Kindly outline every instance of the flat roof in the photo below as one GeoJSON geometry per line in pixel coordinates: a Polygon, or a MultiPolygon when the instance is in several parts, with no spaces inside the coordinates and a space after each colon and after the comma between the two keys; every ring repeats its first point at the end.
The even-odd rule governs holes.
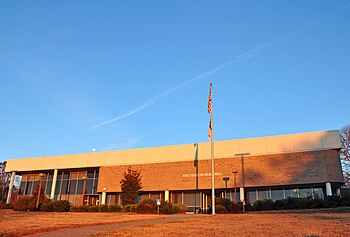
{"type": "MultiPolygon", "coordinates": [[[[205,160],[210,159],[210,142],[204,142],[204,143],[167,146],[154,147],[150,148],[139,148],[135,149],[85,153],[79,154],[72,154],[53,156],[46,156],[34,158],[26,158],[11,160],[7,161],[6,172],[16,171],[20,172],[42,170],[84,168],[89,167],[112,166],[142,164],[188,161],[194,160],[195,155],[200,160],[205,160]]],[[[224,158],[232,158],[235,154],[250,153],[246,156],[252,156],[299,152],[335,149],[341,149],[340,135],[338,130],[312,132],[253,138],[249,138],[233,140],[215,141],[214,154],[215,159],[224,158]]]]}

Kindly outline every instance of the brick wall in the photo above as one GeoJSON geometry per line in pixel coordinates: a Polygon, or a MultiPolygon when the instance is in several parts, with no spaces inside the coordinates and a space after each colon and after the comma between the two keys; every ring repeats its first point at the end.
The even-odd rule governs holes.
{"type": "MultiPolygon", "coordinates": [[[[324,151],[304,152],[258,156],[234,157],[215,160],[215,188],[225,188],[224,177],[230,177],[228,184],[228,188],[233,187],[233,177],[232,170],[237,169],[237,187],[241,186],[244,174],[244,187],[268,186],[283,185],[334,182],[343,182],[342,173],[339,158],[339,152],[336,150],[328,150],[324,151]]],[[[194,161],[133,165],[132,168],[141,171],[143,187],[143,191],[180,190],[195,190],[197,185],[199,189],[211,189],[211,160],[194,161]]],[[[120,192],[120,181],[123,177],[123,173],[130,166],[106,166],[100,168],[100,173],[98,187],[98,192],[102,192],[103,188],[107,188],[107,192],[120,192]]]]}

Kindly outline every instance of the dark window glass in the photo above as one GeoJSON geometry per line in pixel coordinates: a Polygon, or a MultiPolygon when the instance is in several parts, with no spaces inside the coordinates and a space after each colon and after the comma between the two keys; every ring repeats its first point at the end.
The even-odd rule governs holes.
{"type": "Polygon", "coordinates": [[[48,179],[49,181],[53,180],[53,174],[51,173],[49,174],[48,175],[48,179]]]}
{"type": "Polygon", "coordinates": [[[76,180],[78,177],[78,173],[80,172],[77,171],[75,172],[70,172],[70,179],[72,180],[76,180]]]}
{"type": "Polygon", "coordinates": [[[25,195],[30,195],[31,193],[32,188],[33,186],[33,182],[27,182],[27,187],[26,188],[25,195]]]}
{"type": "Polygon", "coordinates": [[[79,180],[78,183],[77,194],[82,194],[83,193],[84,181],[83,180],[79,180]]]}
{"type": "Polygon", "coordinates": [[[59,173],[58,172],[57,179],[57,180],[61,180],[62,178],[62,174],[63,172],[59,173]]]}
{"type": "Polygon", "coordinates": [[[86,187],[85,194],[92,194],[93,190],[93,180],[87,180],[86,183],[86,187]]]}
{"type": "Polygon", "coordinates": [[[69,194],[75,194],[76,189],[77,181],[73,180],[70,181],[69,190],[69,194]]]}
{"type": "Polygon", "coordinates": [[[271,190],[271,196],[272,196],[271,198],[273,201],[285,199],[284,198],[283,190],[271,190]]]}
{"type": "Polygon", "coordinates": [[[94,178],[94,171],[89,171],[87,175],[88,178],[94,178]]]}
{"type": "Polygon", "coordinates": [[[32,194],[33,193],[34,193],[38,191],[39,187],[39,181],[34,181],[33,186],[32,194]]]}
{"type": "Polygon", "coordinates": [[[269,199],[268,194],[267,196],[267,191],[265,190],[258,190],[258,200],[262,200],[269,199]]]}
{"type": "Polygon", "coordinates": [[[26,182],[21,182],[19,193],[19,195],[24,195],[25,188],[26,186],[26,182]]]}
{"type": "Polygon", "coordinates": [[[285,192],[286,198],[291,197],[298,197],[297,189],[286,189],[285,192]]]}
{"type": "Polygon", "coordinates": [[[68,188],[68,182],[70,181],[66,180],[62,180],[62,183],[61,194],[67,194],[68,188]]]}
{"type": "Polygon", "coordinates": [[[249,203],[253,204],[257,199],[256,198],[256,191],[254,190],[255,191],[250,191],[248,192],[249,198],[249,203]]]}
{"type": "Polygon", "coordinates": [[[69,172],[64,172],[63,177],[63,179],[69,179],[69,172]]]}
{"type": "Polygon", "coordinates": [[[299,197],[304,197],[302,198],[311,197],[312,190],[310,189],[312,188],[308,188],[300,189],[300,188],[298,189],[299,193],[299,197]]]}
{"type": "Polygon", "coordinates": [[[99,175],[98,171],[96,171],[95,176],[96,180],[99,176],[99,175]]]}
{"type": "Polygon", "coordinates": [[[93,186],[93,194],[97,194],[97,183],[96,180],[93,186]]]}
{"type": "Polygon", "coordinates": [[[60,192],[61,180],[58,180],[56,181],[55,194],[59,194],[60,192]]]}
{"type": "Polygon", "coordinates": [[[52,185],[52,181],[48,181],[47,184],[46,191],[44,192],[48,195],[52,194],[51,193],[52,185]]]}

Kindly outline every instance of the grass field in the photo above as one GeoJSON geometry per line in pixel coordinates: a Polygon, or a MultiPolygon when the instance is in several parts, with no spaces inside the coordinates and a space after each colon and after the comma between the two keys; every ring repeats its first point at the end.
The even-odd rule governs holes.
{"type": "Polygon", "coordinates": [[[120,229],[99,234],[94,236],[174,236],[238,236],[326,236],[350,236],[350,208],[341,208],[343,209],[323,210],[287,211],[281,211],[261,212],[246,214],[230,214],[210,216],[204,216],[200,218],[185,220],[180,222],[141,227],[134,227],[126,229],[120,229]]]}
{"type": "Polygon", "coordinates": [[[164,216],[150,215],[142,215],[123,213],[88,213],[66,212],[18,212],[11,210],[0,210],[0,236],[22,236],[42,232],[66,228],[75,228],[83,226],[86,226],[117,223],[145,220],[164,218],[164,216]]]}
{"type": "MultiPolygon", "coordinates": [[[[194,219],[189,219],[173,223],[167,223],[138,227],[130,227],[97,234],[96,236],[350,236],[350,208],[290,211],[278,211],[260,212],[245,214],[201,215],[194,219]]],[[[119,223],[164,218],[164,215],[143,215],[123,213],[73,213],[17,212],[10,210],[0,210],[0,236],[20,236],[53,230],[68,228],[75,228],[83,226],[119,223]]]]}

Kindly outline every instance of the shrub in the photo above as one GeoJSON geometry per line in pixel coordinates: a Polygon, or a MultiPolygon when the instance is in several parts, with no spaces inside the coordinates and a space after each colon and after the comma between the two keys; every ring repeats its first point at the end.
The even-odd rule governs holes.
{"type": "Polygon", "coordinates": [[[34,199],[32,197],[26,196],[21,196],[23,197],[19,197],[14,203],[13,206],[14,206],[13,210],[18,211],[22,211],[35,210],[34,199]]]}
{"type": "Polygon", "coordinates": [[[332,195],[334,196],[327,196],[324,201],[324,206],[328,208],[332,208],[336,207],[341,206],[342,201],[340,197],[338,196],[332,195]]]}
{"type": "Polygon", "coordinates": [[[136,204],[129,204],[124,206],[124,211],[127,212],[136,212],[136,209],[138,205],[136,204]]]}
{"type": "Polygon", "coordinates": [[[241,213],[243,210],[243,204],[242,202],[238,202],[237,204],[232,203],[231,210],[232,213],[241,213]]]}
{"type": "Polygon", "coordinates": [[[184,204],[175,204],[173,205],[174,211],[174,213],[186,213],[187,209],[187,206],[184,204]]]}
{"type": "Polygon", "coordinates": [[[0,209],[13,209],[14,208],[13,204],[9,203],[5,204],[6,203],[0,203],[0,209]]]}
{"type": "Polygon", "coordinates": [[[121,207],[118,205],[111,205],[109,206],[108,207],[108,212],[120,212],[121,211],[121,207]]]}
{"type": "Polygon", "coordinates": [[[228,212],[226,208],[222,205],[218,204],[220,205],[216,205],[215,207],[215,211],[217,214],[221,214],[226,213],[228,212]]]}
{"type": "Polygon", "coordinates": [[[281,210],[286,209],[287,201],[288,200],[284,199],[282,200],[276,200],[273,204],[274,209],[277,210],[281,210]]]}
{"type": "Polygon", "coordinates": [[[156,209],[151,204],[143,202],[142,202],[137,206],[136,211],[139,213],[147,213],[151,214],[156,213],[156,209]]]}
{"type": "Polygon", "coordinates": [[[89,210],[89,206],[83,205],[79,206],[77,208],[78,213],[79,212],[88,212],[89,210]]]}
{"type": "Polygon", "coordinates": [[[171,203],[167,201],[161,201],[161,204],[159,208],[160,212],[164,214],[174,214],[174,209],[172,203],[171,203]]]}
{"type": "Polygon", "coordinates": [[[43,203],[42,203],[40,207],[40,211],[48,212],[52,212],[54,211],[53,204],[52,202],[45,202],[43,203]]]}
{"type": "Polygon", "coordinates": [[[102,205],[98,206],[98,211],[101,212],[108,212],[108,205],[102,205]]]}
{"type": "Polygon", "coordinates": [[[99,206],[89,206],[88,209],[89,212],[98,212],[99,210],[99,206]]]}
{"type": "Polygon", "coordinates": [[[216,205],[221,205],[229,212],[233,211],[232,210],[232,204],[234,203],[229,200],[231,199],[221,198],[216,198],[215,201],[216,205]]]}
{"type": "Polygon", "coordinates": [[[69,201],[65,200],[58,200],[60,201],[55,201],[52,203],[53,209],[56,212],[66,212],[70,211],[70,209],[71,205],[69,201]]]}
{"type": "Polygon", "coordinates": [[[69,210],[71,212],[78,212],[78,207],[74,206],[71,206],[69,210]]]}

